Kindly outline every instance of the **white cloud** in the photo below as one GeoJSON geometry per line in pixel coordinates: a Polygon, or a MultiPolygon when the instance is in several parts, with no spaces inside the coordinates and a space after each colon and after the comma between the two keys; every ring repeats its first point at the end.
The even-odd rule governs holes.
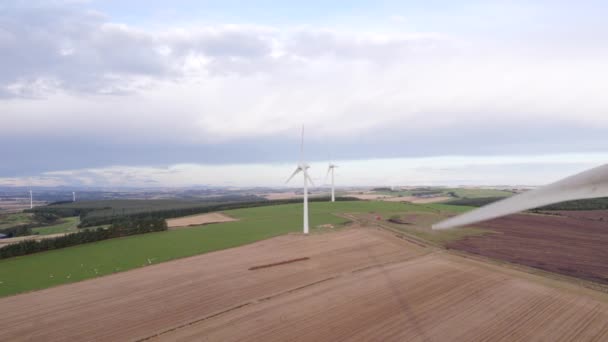
{"type": "MultiPolygon", "coordinates": [[[[297,139],[299,124],[306,123],[307,139],[351,142],[355,151],[359,140],[392,137],[395,142],[406,136],[422,137],[419,145],[403,146],[403,150],[425,151],[424,136],[452,136],[454,131],[464,132],[458,139],[471,141],[475,148],[489,147],[475,140],[481,129],[502,132],[514,145],[507,153],[525,152],[525,141],[519,141],[518,127],[538,127],[538,140],[561,148],[580,144],[589,131],[608,127],[608,99],[604,94],[604,84],[608,76],[607,54],[590,43],[543,44],[523,39],[516,45],[487,37],[455,35],[449,32],[384,30],[376,32],[355,27],[336,29],[316,27],[277,27],[257,25],[206,25],[201,23],[150,28],[118,23],[100,13],[59,6],[11,7],[0,15],[0,104],[0,135],[10,139],[14,137],[44,137],[50,150],[56,138],[71,138],[76,144],[82,141],[108,141],[115,145],[178,144],[214,145],[246,139],[297,139]],[[542,129],[546,124],[581,130],[570,138],[542,129]]],[[[604,145],[578,146],[582,152],[591,151],[604,145]]],[[[136,154],[132,165],[140,165],[136,154]]],[[[272,145],[264,153],[274,153],[272,145]]]]}
{"type": "MultiPolygon", "coordinates": [[[[334,162],[340,166],[336,171],[337,184],[344,186],[402,185],[433,185],[437,186],[478,185],[543,185],[584,170],[599,165],[608,158],[608,154],[566,154],[519,156],[502,156],[399,158],[390,158],[366,160],[339,160],[334,162]]],[[[177,164],[164,167],[144,167],[118,166],[45,172],[38,177],[20,178],[0,178],[0,185],[35,186],[53,186],[62,185],[118,187],[122,186],[137,187],[171,186],[180,187],[199,185],[226,186],[260,186],[283,187],[285,180],[293,170],[295,163],[276,163],[272,164],[234,164],[216,165],[194,164],[177,164]]],[[[311,164],[310,174],[317,186],[323,186],[328,163],[315,162],[311,164]]],[[[286,186],[299,187],[301,183],[296,179],[286,186]]]]}

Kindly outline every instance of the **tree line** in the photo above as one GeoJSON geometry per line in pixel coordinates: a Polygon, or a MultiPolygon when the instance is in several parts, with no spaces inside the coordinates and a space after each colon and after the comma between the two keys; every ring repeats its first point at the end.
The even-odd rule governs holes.
{"type": "MultiPolygon", "coordinates": [[[[79,228],[91,227],[119,222],[125,218],[136,220],[149,217],[152,218],[165,219],[205,213],[235,209],[285,204],[296,203],[301,203],[301,199],[296,198],[292,199],[255,201],[247,202],[234,202],[211,204],[207,204],[195,207],[159,209],[152,208],[146,210],[133,213],[128,210],[124,211],[120,208],[115,209],[111,207],[98,208],[67,208],[50,206],[33,208],[31,212],[45,212],[64,217],[71,216],[80,216],[80,221],[79,228]],[[108,211],[113,210],[107,215],[96,215],[95,213],[102,210],[108,211]]],[[[321,202],[328,201],[330,197],[317,197],[313,198],[309,198],[309,202],[321,202]]],[[[336,201],[355,201],[359,199],[350,197],[336,197],[336,201]]]]}
{"type": "Polygon", "coordinates": [[[26,240],[0,248],[0,259],[8,258],[68,247],[88,243],[100,241],[119,237],[163,231],[167,231],[167,225],[165,219],[151,218],[143,218],[136,220],[125,218],[114,223],[108,228],[99,228],[92,230],[82,230],[78,232],[64,235],[59,237],[36,240],[26,240]]]}

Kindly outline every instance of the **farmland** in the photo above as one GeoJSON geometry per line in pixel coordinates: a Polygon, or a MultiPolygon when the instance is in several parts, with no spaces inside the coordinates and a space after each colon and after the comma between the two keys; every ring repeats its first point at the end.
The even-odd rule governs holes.
{"type": "Polygon", "coordinates": [[[606,248],[608,241],[608,222],[564,216],[548,215],[517,214],[478,224],[479,227],[496,233],[477,236],[469,236],[458,241],[450,242],[447,247],[506,261],[605,284],[608,284],[608,252],[606,248]]]}
{"type": "MultiPolygon", "coordinates": [[[[192,341],[208,340],[321,341],[351,340],[360,341],[448,340],[455,341],[488,340],[605,340],[608,336],[608,296],[569,284],[452,255],[448,252],[410,243],[382,230],[360,227],[353,227],[324,234],[313,234],[307,237],[297,234],[285,235],[240,247],[154,265],[93,280],[0,299],[0,305],[4,310],[0,340],[139,340],[148,339],[192,341]],[[251,271],[252,266],[271,264],[300,257],[304,261],[251,271]]],[[[235,223],[224,223],[207,227],[217,227],[235,223]]]]}
{"type": "MultiPolygon", "coordinates": [[[[15,258],[0,260],[0,296],[8,295],[82,280],[112,273],[119,272],[146,265],[237,246],[291,232],[299,232],[301,228],[301,204],[283,205],[241,209],[227,211],[228,215],[240,220],[195,228],[169,231],[115,239],[15,258]]],[[[395,203],[354,201],[330,203],[324,202],[310,203],[312,232],[322,230],[316,227],[326,223],[338,227],[349,220],[331,213],[358,213],[376,212],[387,215],[407,211],[436,211],[440,208],[460,208],[455,206],[418,205],[395,203]]]]}

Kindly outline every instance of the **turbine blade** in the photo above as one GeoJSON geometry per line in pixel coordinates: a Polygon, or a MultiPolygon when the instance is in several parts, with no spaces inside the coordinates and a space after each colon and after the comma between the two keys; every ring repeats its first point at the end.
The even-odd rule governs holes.
{"type": "Polygon", "coordinates": [[[305,175],[308,180],[313,187],[315,186],[315,185],[312,179],[308,174],[309,173],[305,172],[305,175]]]}
{"type": "Polygon", "coordinates": [[[608,196],[608,163],[601,166],[585,171],[540,188],[523,193],[485,206],[443,221],[437,224],[433,225],[433,229],[448,229],[491,219],[526,210],[561,202],[573,200],[606,197],[608,196]]]}
{"type": "Polygon", "coordinates": [[[296,168],[296,169],[286,181],[285,183],[287,184],[295,175],[301,171],[303,170],[299,167],[296,168]]]}
{"type": "Polygon", "coordinates": [[[332,169],[332,168],[333,167],[329,166],[324,180],[324,184],[327,184],[327,179],[332,169]]]}
{"type": "Polygon", "coordinates": [[[304,125],[302,125],[301,136],[300,154],[300,163],[304,162],[303,161],[303,157],[304,135],[304,125]]]}

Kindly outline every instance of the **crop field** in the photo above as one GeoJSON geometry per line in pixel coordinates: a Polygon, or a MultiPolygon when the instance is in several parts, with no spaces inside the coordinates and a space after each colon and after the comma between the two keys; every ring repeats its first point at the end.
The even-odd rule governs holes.
{"type": "Polygon", "coordinates": [[[77,225],[78,227],[79,219],[78,217],[68,217],[66,218],[62,218],[59,223],[53,225],[47,226],[42,227],[32,228],[32,231],[41,235],[46,235],[64,233],[74,232],[78,230],[77,225]]]}
{"type": "MultiPolygon", "coordinates": [[[[498,197],[508,197],[513,195],[513,193],[509,191],[496,189],[474,188],[429,188],[428,192],[436,192],[436,196],[455,198],[467,198],[471,199],[475,198],[498,197]]],[[[399,191],[378,191],[374,193],[390,196],[401,197],[410,197],[417,193],[421,193],[426,192],[423,190],[403,190],[399,191]]]]}
{"type": "Polygon", "coordinates": [[[557,273],[606,284],[608,284],[608,221],[599,220],[606,216],[606,211],[588,212],[559,212],[549,215],[516,214],[475,225],[495,233],[475,236],[468,236],[458,241],[449,242],[447,246],[451,248],[557,273]]]}
{"type": "Polygon", "coordinates": [[[19,213],[12,213],[10,214],[4,214],[0,215],[0,229],[8,228],[33,222],[32,218],[33,214],[19,213]]]}
{"type": "Polygon", "coordinates": [[[383,230],[359,227],[352,228],[308,236],[289,234],[239,247],[150,266],[101,278],[0,299],[3,315],[0,325],[0,340],[121,340],[240,341],[244,340],[277,341],[335,341],[339,340],[426,341],[520,340],[575,341],[599,341],[608,339],[608,295],[518,271],[463,258],[444,251],[411,243],[383,230]],[[261,265],[278,265],[271,267],[254,269],[261,265]],[[286,259],[301,261],[282,264],[286,259]]]}
{"type": "MultiPolygon", "coordinates": [[[[61,284],[73,282],[179,258],[242,245],[282,234],[301,231],[302,204],[283,205],[241,209],[225,211],[230,216],[240,220],[217,224],[109,240],[14,258],[0,260],[0,297],[21,292],[45,288],[61,284]]],[[[399,203],[371,202],[353,202],[310,202],[312,232],[329,229],[315,227],[328,224],[338,227],[349,220],[332,214],[345,212],[356,213],[376,212],[386,214],[413,210],[420,211],[436,211],[443,207],[458,211],[458,206],[447,206],[429,205],[421,206],[399,203]]]]}

